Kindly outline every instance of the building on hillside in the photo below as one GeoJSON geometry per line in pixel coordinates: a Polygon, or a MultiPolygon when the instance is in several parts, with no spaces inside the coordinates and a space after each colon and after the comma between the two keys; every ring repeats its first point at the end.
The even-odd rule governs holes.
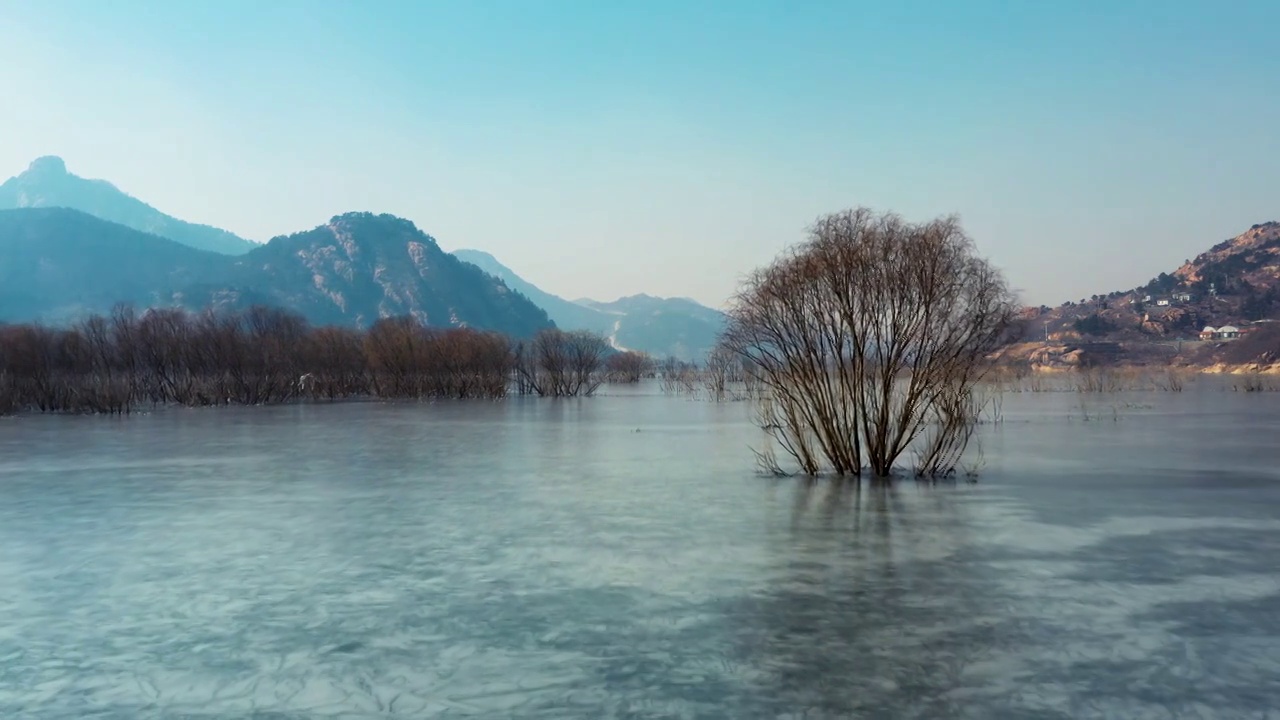
{"type": "Polygon", "coordinates": [[[1170,306],[1170,299],[1160,299],[1155,303],[1159,307],[1166,307],[1170,306]]]}
{"type": "Polygon", "coordinates": [[[1200,340],[1226,340],[1239,338],[1241,334],[1241,330],[1235,326],[1228,325],[1217,328],[1208,325],[1200,332],[1200,340]]]}
{"type": "Polygon", "coordinates": [[[1194,298],[1191,293],[1179,293],[1174,295],[1174,299],[1180,302],[1192,302],[1194,298]]]}

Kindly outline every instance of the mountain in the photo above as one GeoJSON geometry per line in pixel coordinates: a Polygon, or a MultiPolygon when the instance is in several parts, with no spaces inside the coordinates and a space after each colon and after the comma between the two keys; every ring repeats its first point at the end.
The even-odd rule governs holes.
{"type": "Polygon", "coordinates": [[[724,326],[725,316],[720,312],[684,298],[659,298],[641,294],[609,302],[586,300],[571,301],[545,291],[530,283],[487,253],[475,250],[457,250],[454,255],[501,279],[510,287],[520,292],[542,307],[560,328],[575,330],[587,330],[607,335],[615,347],[644,352],[659,358],[674,357],[684,360],[702,360],[711,352],[724,326]]]}
{"type": "Polygon", "coordinates": [[[435,240],[409,221],[385,214],[348,213],[312,230],[274,239],[264,246],[234,260],[231,284],[264,293],[272,303],[297,309],[316,322],[369,324],[381,317],[410,314],[425,324],[443,326],[464,324],[472,327],[500,330],[522,338],[552,324],[545,312],[524,296],[478,268],[441,250],[435,240]]]}
{"type": "Polygon", "coordinates": [[[662,298],[641,294],[621,298],[611,302],[602,302],[589,299],[582,299],[577,302],[591,308],[615,315],[650,315],[664,313],[687,315],[700,322],[709,323],[719,323],[724,321],[724,314],[717,310],[707,307],[687,298],[662,298]]]}
{"type": "Polygon", "coordinates": [[[1280,222],[1271,221],[1253,226],[1242,234],[1219,243],[1173,272],[1173,286],[1204,295],[1213,291],[1219,296],[1226,297],[1255,294],[1280,286],[1280,222]]]}
{"type": "Polygon", "coordinates": [[[705,358],[713,349],[725,324],[725,314],[686,298],[661,298],[639,294],[609,302],[579,301],[592,308],[606,313],[616,318],[610,333],[611,341],[619,347],[640,349],[654,347],[664,348],[659,355],[698,360],[705,358]]]}
{"type": "Polygon", "coordinates": [[[0,209],[64,207],[74,209],[143,232],[164,237],[193,248],[230,255],[243,254],[255,248],[257,244],[221,229],[178,220],[125,193],[104,180],[86,179],[69,173],[63,160],[52,155],[34,160],[25,172],[10,179],[0,186],[0,209]]]}
{"type": "Polygon", "coordinates": [[[64,207],[0,211],[0,323],[33,320],[59,322],[91,312],[103,312],[119,301],[143,306],[173,304],[180,289],[197,283],[227,258],[223,256],[200,251],[157,236],[144,233],[64,207]]]}
{"type": "Polygon", "coordinates": [[[452,253],[458,259],[476,266],[485,272],[502,280],[509,287],[524,295],[545,311],[559,328],[575,330],[587,330],[598,333],[609,333],[616,319],[603,312],[562,298],[544,291],[521,277],[488,253],[477,250],[464,249],[452,253]]]}
{"type": "Polygon", "coordinates": [[[118,301],[143,306],[180,306],[195,310],[207,307],[240,308],[259,303],[297,310],[314,323],[367,326],[381,317],[410,314],[426,324],[440,326],[463,325],[525,337],[551,324],[544,311],[496,279],[442,251],[434,240],[408,221],[388,215],[350,212],[312,230],[279,238],[236,257],[198,250],[64,207],[0,211],[0,321],[66,322],[92,312],[105,312],[118,301]]]}
{"type": "MultiPolygon", "coordinates": [[[[1022,317],[1026,328],[1023,346],[1033,364],[1049,365],[1078,362],[1127,363],[1168,363],[1207,366],[1224,363],[1239,364],[1242,350],[1265,345],[1275,335],[1270,328],[1280,320],[1280,221],[1257,224],[1237,236],[1223,241],[1171,272],[1162,272],[1142,286],[1069,302],[1057,307],[1026,308],[1022,317]],[[1215,331],[1224,326],[1231,328],[1223,334],[1215,331]]],[[[1259,357],[1280,349],[1263,347],[1259,357]]]]}

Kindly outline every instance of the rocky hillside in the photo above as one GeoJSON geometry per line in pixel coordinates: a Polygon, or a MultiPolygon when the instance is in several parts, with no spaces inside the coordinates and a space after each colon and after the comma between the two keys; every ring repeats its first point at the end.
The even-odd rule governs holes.
{"type": "Polygon", "coordinates": [[[36,159],[25,172],[0,185],[0,209],[39,208],[61,207],[74,209],[143,232],[168,238],[178,243],[198,249],[225,254],[243,254],[255,248],[257,244],[218,228],[186,222],[165,214],[120,190],[109,182],[83,178],[69,173],[63,160],[57,157],[49,156],[36,159]]]}
{"type": "Polygon", "coordinates": [[[392,216],[355,213],[339,216],[313,230],[275,239],[238,257],[200,251],[73,210],[57,208],[0,211],[0,321],[66,322],[91,312],[105,312],[117,301],[141,306],[234,307],[263,304],[293,308],[315,323],[367,325],[381,317],[407,314],[435,326],[466,325],[525,337],[550,324],[545,312],[498,280],[442,251],[433,239],[407,221],[392,216]]]}
{"type": "Polygon", "coordinates": [[[660,298],[641,294],[608,302],[599,302],[587,299],[572,301],[545,291],[529,282],[488,254],[477,250],[458,250],[456,256],[503,280],[510,287],[518,290],[546,310],[551,319],[561,328],[596,332],[607,336],[616,348],[641,351],[660,358],[675,357],[682,360],[701,361],[710,353],[724,325],[725,318],[721,312],[684,298],[660,298]]]}
{"type": "Polygon", "coordinates": [[[312,230],[278,238],[234,261],[233,284],[265,293],[273,304],[296,308],[316,322],[370,324],[382,316],[411,315],[425,324],[439,326],[459,325],[498,330],[524,337],[552,324],[543,310],[498,279],[440,249],[435,240],[407,220],[388,215],[348,213],[312,230]]]}
{"type": "MultiPolygon", "coordinates": [[[[1273,221],[1256,225],[1238,236],[1220,243],[1185,264],[1173,273],[1175,287],[1203,295],[1214,293],[1222,297],[1242,297],[1247,300],[1259,297],[1280,285],[1280,222],[1273,221]]],[[[1263,313],[1276,308],[1256,308],[1263,313]]]]}
{"type": "MultiPolygon", "coordinates": [[[[1253,226],[1244,233],[1219,243],[1170,273],[1161,273],[1143,286],[1072,301],[1057,307],[1027,308],[1022,315],[1024,341],[1012,355],[1041,367],[1062,367],[1085,363],[1184,364],[1202,366],[1245,362],[1236,350],[1255,346],[1258,341],[1228,345],[1251,337],[1271,337],[1269,325],[1280,320],[1280,223],[1270,222],[1253,226]]],[[[1259,359],[1268,352],[1268,348],[1259,349],[1259,359]]]]}

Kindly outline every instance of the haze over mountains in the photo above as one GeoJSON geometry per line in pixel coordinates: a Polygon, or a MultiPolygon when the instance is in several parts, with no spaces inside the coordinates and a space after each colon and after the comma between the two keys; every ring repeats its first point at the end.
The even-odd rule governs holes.
{"type": "Polygon", "coordinates": [[[688,300],[635,296],[608,303],[576,304],[536,288],[486,254],[466,250],[458,258],[440,249],[436,241],[409,221],[388,215],[349,212],[313,229],[258,244],[217,228],[184,222],[135,199],[106,181],[85,179],[70,173],[59,157],[41,157],[19,175],[0,185],[0,321],[65,323],[123,302],[141,307],[240,308],[257,303],[285,307],[300,312],[314,323],[368,325],[382,317],[408,314],[431,326],[465,325],[525,337],[554,322],[565,329],[586,329],[608,336],[616,347],[691,360],[701,359],[712,345],[724,319],[721,313],[688,300]]]}
{"type": "Polygon", "coordinates": [[[10,179],[0,186],[0,209],[64,207],[79,210],[99,218],[120,224],[133,229],[167,238],[198,249],[227,254],[243,254],[255,248],[257,244],[222,229],[186,222],[165,214],[120,190],[105,180],[86,179],[69,173],[63,160],[54,156],[44,156],[33,161],[25,172],[10,179]]]}

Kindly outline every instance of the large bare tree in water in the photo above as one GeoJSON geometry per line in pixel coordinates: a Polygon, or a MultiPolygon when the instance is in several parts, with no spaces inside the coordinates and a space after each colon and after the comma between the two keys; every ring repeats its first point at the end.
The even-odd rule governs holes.
{"type": "Polygon", "coordinates": [[[999,344],[1014,315],[1015,302],[999,271],[980,256],[954,216],[919,224],[908,223],[898,216],[859,208],[821,217],[811,228],[807,239],[746,279],[734,301],[722,345],[742,358],[762,385],[760,424],[805,473],[861,474],[865,468],[877,477],[887,477],[903,452],[914,446],[920,474],[947,474],[953,470],[972,432],[972,390],[988,367],[987,357],[999,344]]]}

